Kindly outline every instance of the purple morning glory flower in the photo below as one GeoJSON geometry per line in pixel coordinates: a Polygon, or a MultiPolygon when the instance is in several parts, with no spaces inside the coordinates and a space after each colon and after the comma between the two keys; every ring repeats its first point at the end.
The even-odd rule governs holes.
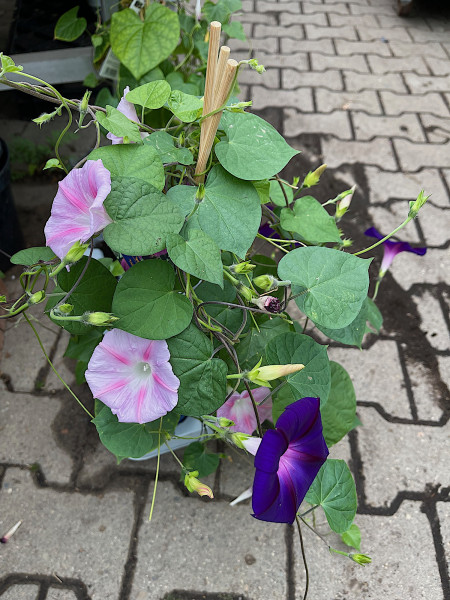
{"type": "MultiPolygon", "coordinates": [[[[421,256],[425,254],[428,248],[424,247],[413,248],[408,242],[397,242],[389,240],[383,241],[384,251],[384,255],[380,269],[379,278],[383,277],[397,254],[404,251],[411,252],[421,256]]],[[[383,239],[384,237],[376,228],[372,227],[364,232],[366,236],[375,238],[379,240],[383,239]]]]}
{"type": "Polygon", "coordinates": [[[265,521],[283,523],[293,523],[299,507],[318,472],[328,455],[328,450],[323,436],[319,399],[309,397],[298,400],[287,407],[276,423],[276,428],[265,432],[255,456],[255,466],[256,470],[253,487],[252,506],[255,518],[265,521]]]}

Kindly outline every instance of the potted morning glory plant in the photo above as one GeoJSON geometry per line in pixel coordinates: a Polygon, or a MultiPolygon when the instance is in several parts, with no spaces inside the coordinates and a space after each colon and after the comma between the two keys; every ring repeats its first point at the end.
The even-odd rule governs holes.
{"type": "Polygon", "coordinates": [[[8,57],[1,55],[0,82],[49,99],[58,108],[35,119],[40,125],[65,111],[70,121],[76,112],[79,128],[94,126],[98,132],[98,145],[70,171],[59,154],[59,139],[49,164],[64,171],[45,230],[46,247],[23,250],[10,258],[24,267],[20,279],[24,291],[19,298],[2,298],[3,318],[22,315],[38,336],[26,309],[41,302],[46,316],[71,334],[67,355],[78,359],[77,374],[84,377],[96,401],[94,414],[65,386],[90,416],[103,444],[120,460],[157,454],[157,479],[161,451],[173,453],[189,491],[213,498],[213,490],[200,480],[221,460],[217,454],[205,464],[206,441],[218,439],[254,456],[255,475],[251,491],[252,517],[273,523],[295,523],[316,530],[310,516],[323,509],[330,528],[358,551],[331,550],[364,565],[371,559],[360,552],[355,518],[357,507],[355,485],[346,461],[327,459],[330,448],[357,425],[355,392],[344,367],[328,359],[327,347],[310,337],[313,326],[330,339],[360,347],[366,330],[378,332],[383,319],[374,301],[380,282],[395,254],[403,250],[425,252],[389,239],[416,216],[427,197],[422,191],[410,205],[402,225],[384,237],[372,228],[365,233],[378,239],[371,246],[354,251],[345,234],[345,218],[354,190],[347,190],[322,205],[308,191],[318,184],[325,165],[289,182],[277,175],[297,153],[270,124],[245,109],[249,106],[232,98],[239,69],[248,66],[264,71],[256,60],[235,62],[220,45],[221,24],[213,21],[210,30],[205,92],[202,98],[172,89],[166,80],[152,81],[125,91],[117,108],[90,105],[88,92],[80,101],[66,99],[52,86],[26,73],[8,57]],[[189,461],[173,452],[185,417],[199,424],[198,439],[188,446],[189,461]],[[369,251],[383,243],[386,253],[373,297],[369,297],[369,251]],[[152,112],[163,107],[171,114],[163,128],[149,126],[152,112]],[[92,257],[94,242],[101,234],[110,256],[98,260],[92,257]],[[10,83],[8,73],[21,73],[25,81],[10,83]],[[254,245],[262,241],[270,251],[258,254],[254,245]]]}

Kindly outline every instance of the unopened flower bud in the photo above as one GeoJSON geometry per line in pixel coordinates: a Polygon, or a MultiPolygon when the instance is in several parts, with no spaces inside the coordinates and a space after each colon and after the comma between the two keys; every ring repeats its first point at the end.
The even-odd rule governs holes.
{"type": "Polygon", "coordinates": [[[197,0],[196,3],[195,11],[195,15],[196,21],[200,21],[201,19],[202,6],[201,5],[201,0],[197,0]]]}
{"type": "Polygon", "coordinates": [[[201,496],[207,496],[212,499],[214,496],[211,488],[197,479],[199,472],[197,471],[193,471],[186,474],[184,481],[184,483],[188,491],[197,493],[201,496]]]}
{"type": "Polygon", "coordinates": [[[92,91],[87,89],[84,95],[80,104],[80,115],[78,123],[80,127],[87,112],[89,105],[89,101],[92,91]]]}
{"type": "Polygon", "coordinates": [[[410,202],[409,207],[410,205],[410,209],[408,215],[408,216],[413,218],[416,217],[421,207],[423,206],[430,196],[430,195],[426,196],[424,190],[421,190],[417,198],[414,202],[410,202]]]}
{"type": "Polygon", "coordinates": [[[65,264],[70,264],[78,262],[83,256],[85,251],[89,247],[89,243],[81,243],[77,240],[72,246],[67,254],[64,259],[65,264]]]}
{"type": "Polygon", "coordinates": [[[264,291],[269,291],[277,287],[277,279],[270,275],[261,275],[253,279],[253,284],[264,291]]]}
{"type": "Polygon", "coordinates": [[[224,417],[220,417],[219,419],[218,417],[218,424],[220,427],[227,428],[233,426],[234,426],[235,422],[230,419],[224,417]]]}
{"type": "Polygon", "coordinates": [[[281,303],[279,299],[273,296],[262,296],[251,301],[261,309],[273,314],[277,314],[281,312],[281,303]]]}
{"type": "Polygon", "coordinates": [[[87,324],[98,326],[104,326],[109,325],[115,322],[120,319],[110,313],[102,312],[96,312],[88,313],[88,312],[83,315],[83,321],[87,324]]]}
{"type": "Polygon", "coordinates": [[[200,183],[197,190],[195,198],[196,203],[198,204],[202,202],[204,198],[205,194],[205,188],[204,184],[200,183]]]}
{"type": "Polygon", "coordinates": [[[372,560],[370,556],[363,554],[357,554],[359,553],[354,554],[350,553],[348,556],[355,562],[363,566],[372,562],[372,560]]]}
{"type": "Polygon", "coordinates": [[[74,308],[73,305],[66,303],[65,304],[59,305],[58,308],[59,312],[63,314],[70,314],[74,308]]]}
{"type": "Polygon", "coordinates": [[[240,284],[237,288],[238,293],[246,300],[249,302],[253,301],[255,294],[251,289],[246,286],[242,284],[240,284]]]}
{"type": "Polygon", "coordinates": [[[328,165],[324,164],[323,164],[314,171],[313,172],[309,172],[304,179],[302,186],[302,187],[306,187],[308,188],[316,185],[319,181],[321,176],[326,169],[328,165]]]}
{"type": "Polygon", "coordinates": [[[230,271],[236,274],[243,274],[251,272],[252,270],[256,268],[256,265],[251,264],[250,261],[245,261],[235,264],[234,264],[229,267],[230,271]]]}
{"type": "Polygon", "coordinates": [[[351,189],[347,191],[346,195],[336,203],[336,220],[341,219],[347,211],[351,203],[356,188],[355,184],[351,189]]]}
{"type": "Polygon", "coordinates": [[[250,371],[246,374],[246,378],[258,385],[270,387],[269,381],[283,377],[301,370],[305,367],[303,364],[293,364],[260,366],[262,358],[257,365],[250,371]]]}
{"type": "Polygon", "coordinates": [[[45,299],[46,295],[44,289],[33,294],[29,297],[28,302],[30,304],[37,304],[41,302],[45,299]]]}
{"type": "Polygon", "coordinates": [[[230,437],[230,441],[236,446],[241,449],[246,449],[244,443],[245,442],[247,441],[250,436],[247,434],[239,432],[234,432],[236,433],[232,433],[230,437]]]}

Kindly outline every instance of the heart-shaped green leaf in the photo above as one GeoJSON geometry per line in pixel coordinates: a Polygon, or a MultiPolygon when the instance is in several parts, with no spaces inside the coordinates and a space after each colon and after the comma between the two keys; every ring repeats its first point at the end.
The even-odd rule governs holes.
{"type": "Polygon", "coordinates": [[[175,145],[174,138],[166,132],[162,131],[157,131],[145,138],[144,143],[153,146],[158,152],[164,164],[175,162],[185,165],[191,165],[194,161],[192,153],[186,148],[177,148],[175,145]]]}
{"type": "Polygon", "coordinates": [[[34,247],[23,250],[16,253],[11,257],[10,262],[13,264],[30,266],[35,264],[42,260],[43,261],[50,261],[56,258],[54,252],[48,247],[34,247]]]}
{"type": "Polygon", "coordinates": [[[332,329],[324,327],[316,323],[316,327],[323,333],[331,339],[347,345],[354,345],[361,348],[362,341],[366,330],[366,323],[368,312],[369,298],[366,298],[361,307],[360,311],[354,320],[350,324],[343,328],[337,329],[332,329]]]}
{"type": "Polygon", "coordinates": [[[168,107],[178,119],[186,123],[196,120],[201,114],[203,106],[203,100],[194,96],[178,90],[172,91],[168,100],[168,107]]]}
{"type": "Polygon", "coordinates": [[[79,8],[80,7],[76,6],[63,14],[58,20],[55,26],[54,37],[56,39],[68,42],[72,42],[82,35],[87,26],[87,22],[85,18],[81,18],[77,16],[79,8]]]}
{"type": "Polygon", "coordinates": [[[167,245],[167,250],[170,258],[178,268],[199,278],[219,285],[223,288],[223,268],[220,250],[214,241],[201,230],[192,229],[187,232],[187,240],[180,235],[174,234],[168,235],[166,239],[167,245]]]}
{"type": "Polygon", "coordinates": [[[330,361],[331,373],[331,388],[327,403],[321,409],[323,432],[327,446],[331,446],[335,444],[354,428],[354,424],[356,412],[356,396],[352,382],[350,377],[343,367],[338,363],[330,361]]]}
{"type": "Polygon", "coordinates": [[[165,81],[152,81],[136,88],[126,94],[126,100],[135,104],[151,109],[157,109],[162,107],[170,96],[171,90],[170,85],[165,81]]]}
{"type": "Polygon", "coordinates": [[[335,220],[323,207],[316,199],[311,196],[306,196],[297,199],[292,209],[286,208],[282,208],[280,219],[281,225],[285,230],[297,233],[304,239],[313,243],[340,242],[341,236],[336,224],[335,220]]]}
{"type": "Polygon", "coordinates": [[[96,117],[101,126],[118,137],[123,138],[126,143],[129,142],[142,143],[139,127],[134,123],[131,122],[127,117],[114,107],[107,105],[106,108],[106,115],[100,111],[97,112],[96,117]]]}

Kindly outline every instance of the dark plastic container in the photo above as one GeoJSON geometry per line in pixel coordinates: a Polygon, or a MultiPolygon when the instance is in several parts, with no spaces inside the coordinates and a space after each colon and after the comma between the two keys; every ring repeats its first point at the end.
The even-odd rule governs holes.
{"type": "MultiPolygon", "coordinates": [[[[9,152],[6,144],[0,137],[0,249],[9,255],[13,254],[24,248],[23,239],[15,209],[10,183],[10,175],[9,152]]],[[[0,270],[5,271],[12,265],[7,256],[0,251],[0,270]]]]}

